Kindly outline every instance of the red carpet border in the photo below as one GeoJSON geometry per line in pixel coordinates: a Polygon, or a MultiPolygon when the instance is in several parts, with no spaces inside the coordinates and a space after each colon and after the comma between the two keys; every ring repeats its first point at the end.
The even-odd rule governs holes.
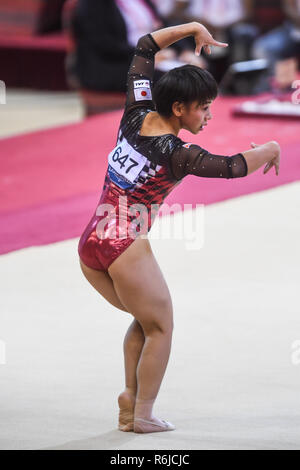
{"type": "MultiPolygon", "coordinates": [[[[80,123],[45,130],[0,140],[0,253],[5,253],[31,246],[47,244],[80,236],[93,213],[99,199],[107,163],[107,155],[115,143],[121,112],[114,112],[90,118],[80,123]]],[[[183,140],[196,143],[213,153],[228,155],[249,149],[251,141],[260,144],[274,139],[280,143],[282,150],[280,175],[276,176],[273,168],[266,176],[262,174],[263,168],[247,177],[229,180],[204,178],[189,176],[173,191],[165,201],[170,204],[179,203],[183,209],[183,204],[210,204],[300,180],[299,144],[299,122],[274,119],[261,119],[235,118],[230,115],[231,106],[240,102],[242,98],[218,98],[212,106],[213,117],[205,131],[196,136],[184,131],[179,135],[183,140]]]]}

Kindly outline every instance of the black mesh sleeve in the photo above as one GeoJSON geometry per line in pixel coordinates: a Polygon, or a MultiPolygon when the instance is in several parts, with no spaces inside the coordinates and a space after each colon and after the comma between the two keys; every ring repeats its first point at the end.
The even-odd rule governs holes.
{"type": "Polygon", "coordinates": [[[125,107],[125,113],[130,109],[136,106],[146,106],[152,109],[155,107],[152,100],[152,90],[154,70],[154,63],[155,53],[161,50],[154,40],[150,33],[141,37],[138,42],[134,52],[134,56],[128,72],[127,93],[127,97],[125,107]]]}
{"type": "Polygon", "coordinates": [[[189,174],[209,178],[235,178],[247,176],[248,170],[247,163],[243,155],[239,153],[232,156],[226,156],[211,154],[206,150],[197,145],[182,142],[182,145],[178,146],[171,156],[170,159],[170,167],[173,174],[176,179],[179,180],[189,174]]]}

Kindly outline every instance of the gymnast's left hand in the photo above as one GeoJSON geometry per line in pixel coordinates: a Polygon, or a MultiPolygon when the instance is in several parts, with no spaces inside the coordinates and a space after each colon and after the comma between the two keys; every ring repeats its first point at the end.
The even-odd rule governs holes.
{"type": "Polygon", "coordinates": [[[200,23],[194,22],[194,37],[196,45],[195,52],[196,55],[199,56],[203,47],[204,51],[208,54],[211,54],[211,46],[223,47],[228,47],[228,44],[222,42],[216,41],[205,27],[205,26],[200,23]]]}

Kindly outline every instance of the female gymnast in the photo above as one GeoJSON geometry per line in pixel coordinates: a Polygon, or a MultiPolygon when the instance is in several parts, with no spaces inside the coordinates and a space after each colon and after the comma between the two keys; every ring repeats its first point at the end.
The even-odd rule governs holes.
{"type": "Polygon", "coordinates": [[[106,300],[119,309],[131,314],[134,318],[125,336],[124,342],[125,388],[118,398],[119,409],[119,429],[126,432],[145,433],[175,430],[170,422],[155,417],[152,411],[169,359],[173,327],[173,309],[169,289],[153,253],[147,236],[157,212],[148,210],[154,205],[158,209],[169,192],[189,174],[212,178],[233,178],[244,177],[265,165],[264,174],[274,167],[279,174],[280,148],[277,142],[273,141],[261,145],[251,144],[251,149],[231,156],[215,155],[194,144],[184,142],[177,136],[180,130],[185,129],[196,135],[211,119],[210,105],[217,95],[217,85],[214,79],[207,71],[192,65],[185,65],[165,73],[152,89],[155,53],[179,40],[189,36],[194,36],[196,47],[195,52],[198,56],[203,48],[209,55],[211,46],[227,47],[227,44],[217,42],[203,25],[193,22],[159,30],[139,38],[128,74],[127,95],[125,110],[120,124],[116,146],[108,156],[108,164],[102,193],[96,210],[79,241],[78,250],[81,268],[86,279],[106,300]]]}

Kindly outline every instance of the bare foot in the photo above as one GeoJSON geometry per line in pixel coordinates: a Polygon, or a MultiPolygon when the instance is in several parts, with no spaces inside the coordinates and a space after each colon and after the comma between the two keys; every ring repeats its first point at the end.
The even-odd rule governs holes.
{"type": "Polygon", "coordinates": [[[134,415],[135,397],[129,393],[125,391],[120,394],[118,398],[118,402],[120,410],[119,413],[119,427],[118,425],[119,430],[126,432],[134,431],[134,415]]]}
{"type": "Polygon", "coordinates": [[[158,432],[171,431],[175,429],[175,426],[171,423],[167,421],[153,417],[149,419],[140,418],[135,416],[134,421],[134,432],[137,433],[145,433],[158,432]]]}

